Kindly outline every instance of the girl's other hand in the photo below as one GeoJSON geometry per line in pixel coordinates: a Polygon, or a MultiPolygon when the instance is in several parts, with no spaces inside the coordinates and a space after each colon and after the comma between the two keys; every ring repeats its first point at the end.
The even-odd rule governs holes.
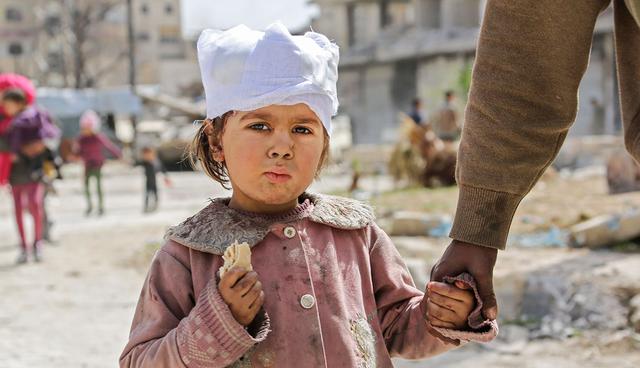
{"type": "Polygon", "coordinates": [[[468,329],[468,316],[475,307],[475,300],[474,295],[471,289],[461,282],[456,282],[455,286],[449,284],[438,282],[430,282],[427,287],[427,295],[428,299],[427,308],[427,318],[433,326],[459,330],[468,329]]]}
{"type": "Polygon", "coordinates": [[[264,303],[264,294],[261,283],[258,279],[258,274],[253,271],[247,271],[246,269],[234,267],[225,273],[221,279],[218,288],[223,299],[229,307],[232,314],[238,323],[247,326],[252,322],[264,303]]]}

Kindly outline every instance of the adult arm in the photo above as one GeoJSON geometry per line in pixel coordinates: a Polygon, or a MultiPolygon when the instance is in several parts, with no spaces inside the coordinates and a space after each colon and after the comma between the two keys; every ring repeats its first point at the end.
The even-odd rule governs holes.
{"type": "Polygon", "coordinates": [[[599,12],[609,4],[609,0],[562,0],[488,0],[479,39],[458,159],[456,176],[460,189],[457,211],[450,236],[458,241],[493,248],[504,249],[514,213],[521,200],[530,190],[556,156],[576,115],[578,86],[587,66],[595,22],[599,12]]]}
{"type": "Polygon", "coordinates": [[[504,249],[514,213],[522,198],[527,194],[556,156],[576,115],[578,86],[587,66],[595,22],[599,13],[609,4],[608,0],[583,1],[579,0],[556,1],[552,0],[488,0],[479,39],[456,170],[456,177],[460,190],[456,214],[450,236],[454,239],[432,271],[432,280],[441,282],[444,276],[454,276],[462,272],[468,272],[475,278],[484,303],[483,315],[491,320],[497,317],[497,305],[493,288],[492,277],[498,249],[504,249]]]}

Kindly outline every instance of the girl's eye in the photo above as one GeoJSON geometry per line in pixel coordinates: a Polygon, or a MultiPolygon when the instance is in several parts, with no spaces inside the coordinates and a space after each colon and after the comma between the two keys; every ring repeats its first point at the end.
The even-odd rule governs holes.
{"type": "Polygon", "coordinates": [[[307,134],[311,134],[312,132],[311,130],[303,126],[299,126],[293,128],[294,133],[307,134]]]}
{"type": "Polygon", "coordinates": [[[269,130],[269,127],[264,123],[257,123],[249,126],[249,128],[254,130],[261,131],[269,130]]]}

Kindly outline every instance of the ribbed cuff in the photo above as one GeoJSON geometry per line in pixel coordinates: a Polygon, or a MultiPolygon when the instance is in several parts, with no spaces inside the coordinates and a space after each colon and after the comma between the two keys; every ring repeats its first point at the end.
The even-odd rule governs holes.
{"type": "Polygon", "coordinates": [[[213,279],[202,292],[186,324],[179,330],[178,340],[183,360],[187,366],[192,367],[209,366],[213,363],[222,361],[232,363],[236,361],[254,345],[265,340],[270,330],[270,321],[265,312],[263,316],[255,316],[260,319],[260,325],[256,328],[255,337],[251,336],[243,326],[235,320],[230,310],[218,292],[216,283],[213,279]]]}
{"type": "Polygon", "coordinates": [[[462,185],[460,185],[460,189],[455,219],[449,236],[456,240],[492,248],[505,250],[507,238],[514,214],[523,196],[462,185]]]}

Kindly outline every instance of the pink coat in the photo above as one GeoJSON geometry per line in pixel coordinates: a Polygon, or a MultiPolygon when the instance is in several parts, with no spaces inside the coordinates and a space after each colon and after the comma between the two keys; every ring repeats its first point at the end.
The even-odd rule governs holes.
{"type": "MultiPolygon", "coordinates": [[[[368,206],[349,199],[305,193],[303,203],[286,215],[274,217],[259,216],[231,209],[227,206],[228,199],[215,199],[208,207],[167,232],[167,242],[156,254],[143,288],[133,321],[129,341],[120,359],[120,367],[392,367],[391,357],[422,358],[438,354],[456,347],[438,340],[427,332],[423,292],[415,288],[413,281],[390,238],[373,221],[373,212],[368,206]],[[235,320],[217,290],[217,272],[222,263],[224,248],[236,240],[248,242],[252,247],[252,264],[263,285],[265,300],[263,310],[247,330],[235,320]]],[[[495,329],[482,332],[447,331],[453,338],[486,340],[495,336],[495,329]]]]}

